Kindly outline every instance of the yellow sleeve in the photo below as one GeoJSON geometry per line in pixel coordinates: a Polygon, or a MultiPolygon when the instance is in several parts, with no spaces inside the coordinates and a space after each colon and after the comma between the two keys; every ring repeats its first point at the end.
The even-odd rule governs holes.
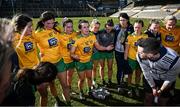
{"type": "Polygon", "coordinates": [[[130,44],[131,42],[130,38],[132,38],[130,36],[132,35],[130,35],[127,37],[126,44],[130,44]]]}
{"type": "Polygon", "coordinates": [[[78,41],[77,39],[73,45],[75,47],[77,47],[78,43],[78,41]]]}
{"type": "Polygon", "coordinates": [[[58,24],[55,28],[60,32],[61,32],[61,26],[59,25],[58,24]]]}
{"type": "Polygon", "coordinates": [[[93,34],[93,39],[94,43],[97,42],[96,36],[93,34]]]}

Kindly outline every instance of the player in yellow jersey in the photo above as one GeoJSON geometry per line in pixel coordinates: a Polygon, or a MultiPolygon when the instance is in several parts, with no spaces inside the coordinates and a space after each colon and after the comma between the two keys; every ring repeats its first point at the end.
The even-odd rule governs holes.
{"type": "MultiPolygon", "coordinates": [[[[174,50],[180,55],[180,28],[176,26],[177,22],[177,18],[175,16],[169,15],[170,16],[166,16],[164,20],[164,25],[166,25],[160,28],[161,36],[161,42],[163,46],[168,47],[174,50]]],[[[174,93],[175,88],[175,84],[174,83],[172,87],[174,88],[170,91],[173,93],[174,93]]],[[[172,95],[172,96],[173,97],[175,95],[172,95]]]]}
{"type": "Polygon", "coordinates": [[[13,24],[15,25],[15,32],[12,42],[13,40],[13,46],[18,56],[19,65],[21,69],[26,68],[32,69],[34,66],[38,65],[39,61],[37,50],[37,47],[34,39],[33,36],[34,35],[32,27],[32,19],[28,16],[21,14],[20,15],[14,16],[12,20],[13,20],[13,24]]]}
{"type": "MultiPolygon", "coordinates": [[[[66,82],[60,74],[64,72],[65,70],[65,66],[62,60],[60,52],[59,36],[60,32],[61,31],[57,30],[54,24],[55,22],[55,17],[53,13],[48,11],[41,13],[41,17],[40,20],[37,25],[36,30],[37,30],[35,38],[39,49],[40,51],[40,60],[43,62],[50,62],[54,64],[56,64],[58,70],[58,74],[57,76],[60,81],[61,84],[63,89],[63,93],[66,99],[66,101],[70,101],[69,92],[66,82]]],[[[47,85],[42,85],[37,88],[40,92],[41,98],[41,106],[47,106],[48,96],[47,89],[47,85]]],[[[55,98],[57,102],[58,105],[61,105],[61,102],[58,96],[54,81],[49,84],[50,85],[50,89],[52,94],[55,98]]]]}
{"type": "Polygon", "coordinates": [[[71,57],[75,59],[77,62],[76,61],[75,66],[77,70],[79,78],[78,85],[78,87],[80,91],[80,99],[83,100],[85,99],[83,92],[83,84],[86,77],[87,79],[88,84],[89,90],[90,93],[91,92],[92,84],[92,65],[91,58],[94,45],[98,50],[112,50],[113,48],[113,46],[111,45],[104,47],[100,45],[99,44],[96,39],[95,35],[90,33],[89,30],[89,25],[88,21],[84,20],[80,20],[79,23],[78,27],[80,31],[80,34],[76,37],[78,38],[75,43],[71,49],[71,57]]]}
{"type": "Polygon", "coordinates": [[[170,15],[170,16],[165,17],[164,22],[165,26],[163,27],[161,27],[160,31],[161,33],[162,45],[166,47],[168,47],[174,50],[179,54],[180,54],[180,28],[177,28],[176,26],[177,20],[175,16],[170,15]]]}
{"type": "Polygon", "coordinates": [[[67,19],[63,21],[63,26],[64,30],[60,35],[60,39],[59,37],[60,43],[60,48],[62,57],[65,64],[67,73],[65,71],[64,77],[68,77],[65,79],[67,79],[67,83],[71,91],[72,91],[71,88],[72,77],[74,72],[75,64],[73,60],[70,55],[70,50],[72,46],[75,42],[75,41],[77,34],[73,29],[73,21],[71,19],[67,19]]]}
{"type": "Polygon", "coordinates": [[[142,33],[142,28],[144,25],[143,21],[141,20],[136,20],[134,24],[134,33],[132,33],[132,34],[128,36],[125,47],[125,52],[124,59],[127,60],[128,60],[128,64],[129,64],[133,72],[129,74],[128,75],[128,81],[129,89],[128,93],[130,97],[131,95],[132,97],[133,93],[132,94],[133,90],[131,86],[132,85],[131,81],[132,83],[132,75],[134,71],[135,73],[135,83],[136,87],[135,92],[136,96],[139,96],[139,92],[138,88],[140,83],[141,77],[141,71],[138,63],[136,58],[137,48],[137,40],[141,39],[142,38],[146,38],[149,36],[147,35],[142,33]]]}

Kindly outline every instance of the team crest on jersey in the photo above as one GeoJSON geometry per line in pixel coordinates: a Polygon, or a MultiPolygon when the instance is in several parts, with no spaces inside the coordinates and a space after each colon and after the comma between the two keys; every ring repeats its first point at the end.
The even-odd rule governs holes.
{"type": "Polygon", "coordinates": [[[70,50],[72,46],[72,43],[68,43],[67,45],[67,49],[70,50]]]}
{"type": "Polygon", "coordinates": [[[31,42],[26,42],[25,41],[24,46],[26,52],[29,51],[33,50],[33,43],[31,42]]]}
{"type": "Polygon", "coordinates": [[[136,46],[137,48],[138,44],[137,41],[136,43],[135,41],[134,46],[136,46]]]}
{"type": "Polygon", "coordinates": [[[175,41],[174,40],[174,37],[170,35],[166,35],[165,40],[171,42],[175,41]]]}
{"type": "Polygon", "coordinates": [[[48,40],[49,45],[50,47],[54,47],[57,46],[58,40],[56,38],[52,38],[48,40]]]}
{"type": "Polygon", "coordinates": [[[83,53],[89,53],[91,49],[90,47],[84,47],[83,51],[85,52],[83,53]]]}

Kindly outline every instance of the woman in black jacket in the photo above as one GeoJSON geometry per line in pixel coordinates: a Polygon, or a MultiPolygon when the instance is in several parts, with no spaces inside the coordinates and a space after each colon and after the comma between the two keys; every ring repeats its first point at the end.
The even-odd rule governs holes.
{"type": "Polygon", "coordinates": [[[129,66],[127,62],[127,61],[124,60],[124,54],[125,46],[125,42],[127,38],[128,35],[134,32],[133,27],[130,23],[129,20],[129,16],[125,13],[120,13],[118,18],[119,20],[119,24],[114,26],[115,32],[114,45],[115,53],[115,57],[117,65],[117,75],[116,75],[118,86],[118,91],[122,91],[120,90],[124,87],[123,84],[123,79],[124,75],[128,74],[131,71],[129,66]]]}

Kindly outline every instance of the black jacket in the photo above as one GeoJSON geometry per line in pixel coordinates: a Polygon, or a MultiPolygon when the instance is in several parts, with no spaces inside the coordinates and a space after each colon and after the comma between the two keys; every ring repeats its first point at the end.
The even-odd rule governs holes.
{"type": "MultiPolygon", "coordinates": [[[[116,45],[116,43],[118,35],[121,30],[121,26],[118,24],[119,25],[115,25],[114,29],[115,31],[114,44],[115,47],[116,45]]],[[[123,45],[125,45],[125,42],[128,36],[129,35],[133,33],[134,31],[133,25],[130,24],[127,28],[125,33],[126,33],[125,41],[124,41],[123,45]]]]}

